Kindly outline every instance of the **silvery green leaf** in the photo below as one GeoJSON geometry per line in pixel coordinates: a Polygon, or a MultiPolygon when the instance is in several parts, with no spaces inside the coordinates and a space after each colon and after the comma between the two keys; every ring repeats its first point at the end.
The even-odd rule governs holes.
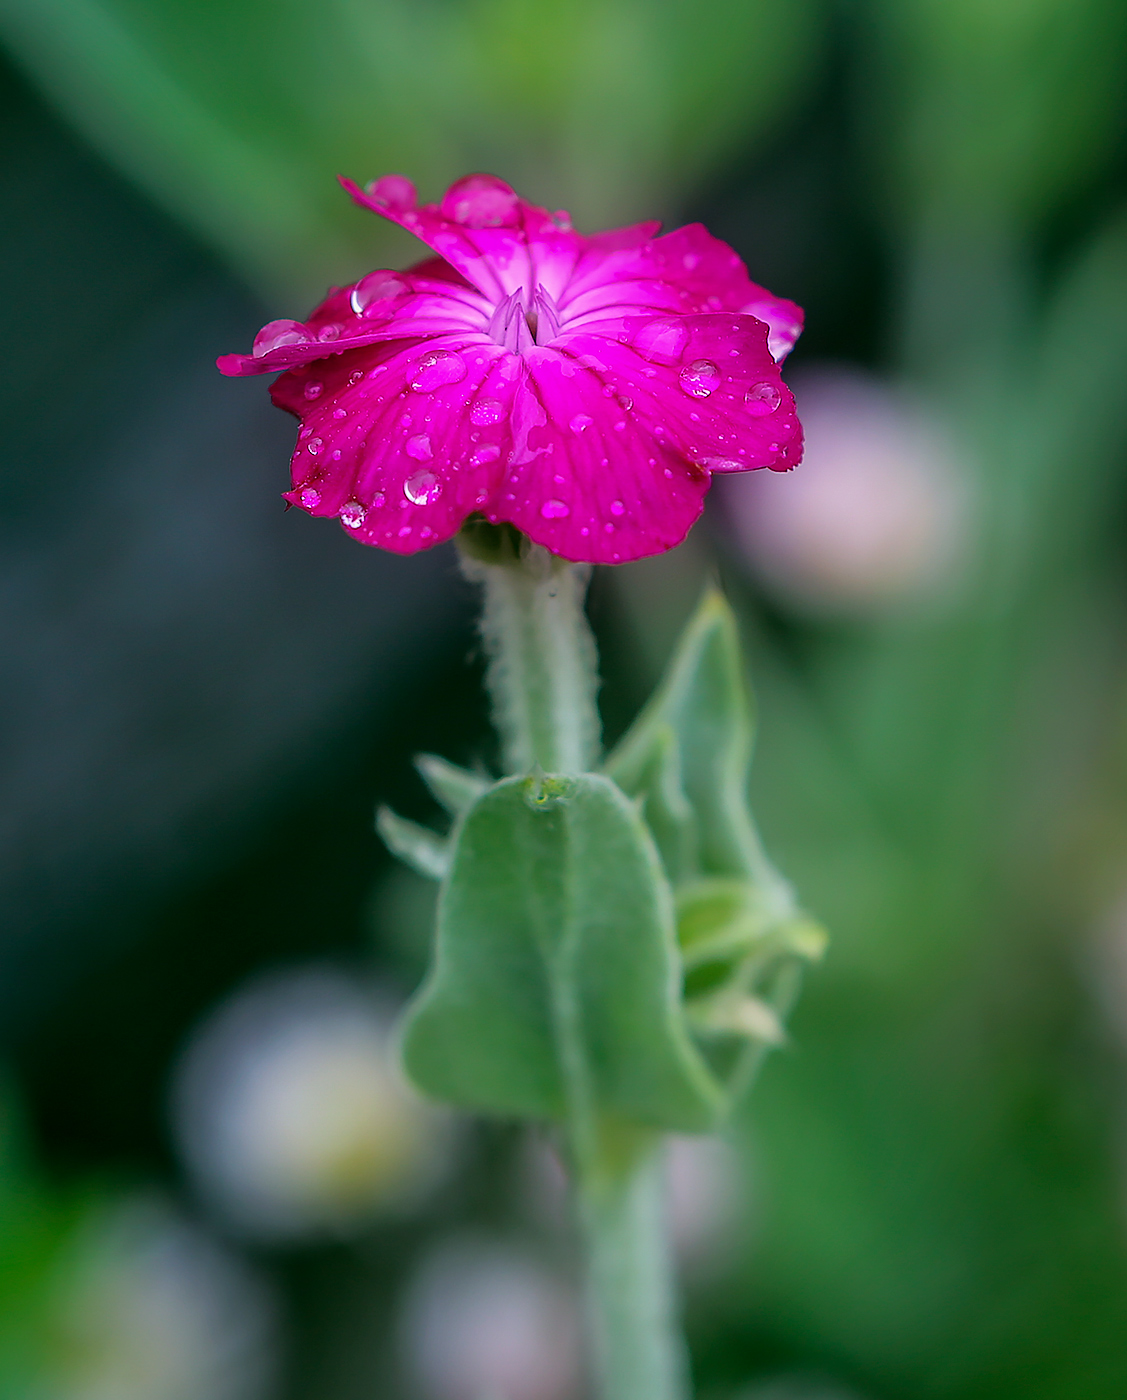
{"type": "Polygon", "coordinates": [[[414,761],[417,770],[435,799],[453,816],[459,816],[471,806],[490,785],[489,780],[480,775],[459,767],[439,756],[430,754],[418,754],[414,761]]]}
{"type": "Polygon", "coordinates": [[[569,1114],[607,1115],[674,1130],[704,1130],[719,1117],[726,1097],[687,1033],[680,998],[680,971],[671,894],[651,837],[632,802],[605,776],[506,778],[480,797],[458,827],[452,866],[440,898],[437,951],[432,973],[409,1013],[403,1042],[406,1068],[421,1090],[465,1108],[557,1120],[569,1114]]]}
{"type": "Polygon", "coordinates": [[[447,874],[450,863],[450,841],[426,827],[400,816],[384,805],[377,812],[376,829],[391,852],[424,877],[440,880],[447,874]]]}

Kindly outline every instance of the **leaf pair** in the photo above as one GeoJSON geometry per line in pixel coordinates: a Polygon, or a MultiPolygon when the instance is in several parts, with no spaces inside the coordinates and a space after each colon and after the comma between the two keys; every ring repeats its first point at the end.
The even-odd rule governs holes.
{"type": "Polygon", "coordinates": [[[820,950],[820,931],[796,914],[789,889],[765,861],[747,808],[745,792],[753,729],[734,620],[721,596],[705,596],[655,697],[598,774],[507,778],[492,786],[437,759],[423,758],[419,768],[432,791],[458,818],[447,840],[383,811],[379,829],[393,850],[425,873],[442,879],[435,964],[409,1015],[403,1044],[408,1071],[421,1088],[438,1098],[480,1111],[548,1119],[615,1118],[672,1130],[705,1131],[721,1118],[753,1057],[780,1038],[780,973],[820,950]]]}

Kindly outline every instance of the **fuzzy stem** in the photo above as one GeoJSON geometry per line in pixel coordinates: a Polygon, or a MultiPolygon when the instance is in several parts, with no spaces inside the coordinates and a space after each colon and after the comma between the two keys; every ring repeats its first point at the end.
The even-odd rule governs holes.
{"type": "Polygon", "coordinates": [[[683,1400],[687,1393],[687,1354],[676,1317],[676,1292],[668,1242],[661,1139],[655,1134],[636,1138],[625,1154],[604,1148],[595,1160],[575,1164],[575,1195],[586,1255],[585,1303],[598,1400],[683,1400]]]}
{"type": "Polygon", "coordinates": [[[583,608],[590,568],[571,565],[524,541],[516,555],[492,563],[479,551],[463,550],[463,567],[468,576],[485,586],[481,629],[488,657],[486,683],[493,701],[495,723],[501,736],[505,772],[516,774],[538,769],[559,774],[589,771],[597,760],[600,728],[595,699],[598,684],[596,647],[583,608]]]}
{"type": "MultiPolygon", "coordinates": [[[[676,1320],[675,1289],[667,1236],[661,1135],[647,1130],[609,1123],[600,1117],[591,1097],[590,1074],[577,1008],[569,1003],[552,1008],[569,1101],[564,1133],[573,1179],[575,1206],[584,1245],[586,1312],[597,1400],[683,1400],[687,1392],[686,1352],[676,1320]]],[[[467,526],[459,540],[465,574],[484,585],[482,632],[488,655],[487,681],[508,772],[582,773],[597,762],[600,728],[595,700],[598,684],[596,648],[583,608],[590,568],[565,563],[505,527],[467,526]]]]}

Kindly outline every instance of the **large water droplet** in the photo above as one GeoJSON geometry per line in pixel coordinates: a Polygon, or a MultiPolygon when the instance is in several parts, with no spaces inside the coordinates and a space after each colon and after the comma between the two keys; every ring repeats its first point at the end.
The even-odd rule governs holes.
{"type": "Polygon", "coordinates": [[[594,420],[589,416],[581,413],[574,416],[570,421],[569,426],[571,431],[577,434],[581,433],[590,426],[591,426],[594,420]]]}
{"type": "Polygon", "coordinates": [[[344,328],[340,323],[330,323],[323,326],[318,330],[317,337],[320,342],[328,342],[338,340],[344,328]]]}
{"type": "Polygon", "coordinates": [[[443,386],[458,382],[466,376],[466,366],[462,356],[453,351],[435,350],[422,357],[415,367],[409,386],[418,393],[429,393],[443,386]]]}
{"type": "Polygon", "coordinates": [[[365,187],[366,192],[374,199],[376,203],[389,210],[401,213],[414,209],[417,199],[415,186],[406,176],[390,174],[368,183],[365,187]]]}
{"type": "Polygon", "coordinates": [[[775,385],[767,381],[753,384],[748,390],[745,396],[745,403],[750,413],[756,416],[765,416],[775,411],[779,406],[782,400],[781,390],[775,385]]]}
{"type": "Polygon", "coordinates": [[[681,370],[679,377],[680,386],[685,393],[695,398],[707,398],[720,383],[720,373],[716,365],[710,361],[701,359],[693,362],[681,370]]]}
{"type": "Polygon", "coordinates": [[[559,519],[567,517],[570,513],[570,507],[565,503],[557,499],[548,499],[541,504],[540,513],[544,519],[559,519]]]}
{"type": "Polygon", "coordinates": [[[676,319],[660,318],[646,323],[636,330],[632,338],[633,347],[647,359],[665,365],[672,365],[680,361],[689,342],[689,331],[676,319]]]}
{"type": "Polygon", "coordinates": [[[433,455],[432,446],[428,435],[420,434],[408,438],[405,444],[406,454],[417,461],[424,461],[430,459],[433,455]]]}
{"type": "Polygon", "coordinates": [[[322,493],[317,489],[308,485],[302,489],[299,496],[300,504],[304,507],[310,510],[314,509],[321,503],[322,497],[322,493]]]}
{"type": "Polygon", "coordinates": [[[411,503],[418,505],[427,505],[433,503],[442,494],[442,485],[433,472],[423,470],[415,473],[404,482],[403,493],[411,503]]]}
{"type": "Polygon", "coordinates": [[[381,314],[387,308],[381,304],[409,290],[406,284],[392,272],[384,270],[377,270],[368,274],[353,287],[349,299],[351,308],[357,316],[381,314]]]}
{"type": "Polygon", "coordinates": [[[339,512],[339,518],[344,525],[351,529],[357,529],[363,524],[367,513],[366,508],[360,503],[356,501],[349,501],[342,506],[339,512]]]}
{"type": "Polygon", "coordinates": [[[313,437],[306,444],[307,451],[312,455],[318,455],[323,445],[323,440],[319,437],[313,437]]]}
{"type": "Polygon", "coordinates": [[[471,228],[515,226],[520,219],[520,201],[513,189],[498,177],[486,174],[477,174],[464,177],[449,188],[442,201],[440,211],[444,218],[471,228]]]}
{"type": "Polygon", "coordinates": [[[323,390],[323,384],[320,382],[313,381],[306,384],[303,391],[305,399],[311,401],[319,397],[323,390]]]}
{"type": "Polygon", "coordinates": [[[255,338],[252,351],[254,357],[260,358],[283,346],[312,343],[314,338],[303,324],[289,319],[280,319],[271,322],[261,328],[255,338]]]}
{"type": "Polygon", "coordinates": [[[505,414],[505,406],[500,402],[493,399],[479,399],[472,405],[470,417],[473,423],[478,426],[492,426],[501,421],[505,414]]]}

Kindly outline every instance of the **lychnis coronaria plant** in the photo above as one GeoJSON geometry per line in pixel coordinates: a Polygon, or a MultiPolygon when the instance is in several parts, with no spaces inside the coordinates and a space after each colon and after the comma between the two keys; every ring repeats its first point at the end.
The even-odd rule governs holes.
{"type": "Polygon", "coordinates": [[[779,367],[802,328],[801,310],[751,282],[739,256],[697,224],[660,236],[655,223],[581,236],[565,214],[532,206],[496,177],[475,174],[452,185],[439,205],[419,205],[409,180],[389,175],[363,189],[342,181],[355,201],[412,231],[435,255],[407,270],[378,270],[330,294],[306,321],[274,320],[257,335],[252,354],[220,358],[225,374],[280,373],[271,396],[301,420],[287,500],[314,515],[334,517],[360,542],[407,554],[456,537],[466,573],[483,585],[487,673],[505,772],[496,780],[423,755],[418,769],[452,822],[442,835],[382,810],[379,830],[399,857],[442,884],[433,966],[405,1021],[406,1069],[424,1092],[465,1109],[549,1124],[569,1165],[585,1254],[594,1379],[602,1400],[680,1400],[688,1387],[662,1219],[660,1144],[664,1131],[708,1132],[723,1123],[781,1029],[803,961],[819,955],[824,938],[764,856],[746,800],[753,722],[734,618],[718,592],[705,594],[652,700],[610,754],[601,752],[595,646],[582,608],[591,565],[637,560],[680,544],[700,512],[713,472],[792,468],[801,458],[801,428],[779,367]]]}

